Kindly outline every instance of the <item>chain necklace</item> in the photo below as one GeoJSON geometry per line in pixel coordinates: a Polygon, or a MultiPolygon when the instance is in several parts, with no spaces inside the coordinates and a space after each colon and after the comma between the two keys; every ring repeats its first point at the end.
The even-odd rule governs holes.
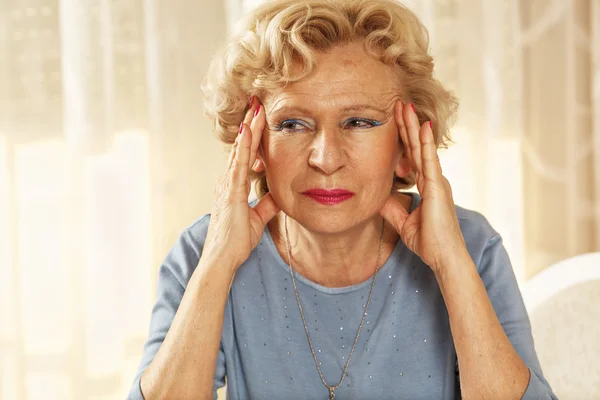
{"type": "Polygon", "coordinates": [[[309,346],[313,356],[317,370],[324,385],[329,391],[329,400],[334,400],[335,396],[335,390],[343,383],[349,364],[357,343],[366,318],[368,309],[371,299],[376,280],[383,242],[383,239],[385,220],[382,224],[380,241],[377,259],[375,267],[375,272],[372,280],[371,287],[359,327],[347,360],[343,370],[341,378],[338,384],[334,386],[327,384],[322,373],[308,330],[306,321],[301,304],[294,276],[291,259],[291,251],[287,223],[287,214],[284,214],[284,221],[286,241],[286,246],[291,277],[298,306],[309,346]]]}

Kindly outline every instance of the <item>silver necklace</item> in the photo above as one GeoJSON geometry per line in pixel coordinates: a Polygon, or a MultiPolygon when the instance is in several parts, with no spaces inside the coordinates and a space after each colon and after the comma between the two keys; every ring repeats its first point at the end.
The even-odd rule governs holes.
{"type": "Polygon", "coordinates": [[[343,382],[353,354],[366,318],[368,309],[371,299],[377,276],[382,247],[385,221],[382,224],[380,241],[377,259],[375,267],[375,272],[373,277],[369,294],[358,330],[351,349],[340,380],[338,384],[333,386],[328,384],[325,380],[322,372],[309,334],[307,325],[296,284],[293,271],[291,259],[291,251],[287,223],[287,214],[284,214],[284,224],[285,230],[286,246],[288,257],[288,262],[294,291],[304,328],[305,332],[314,361],[322,382],[329,391],[329,400],[334,400],[335,396],[335,391],[343,382]]]}

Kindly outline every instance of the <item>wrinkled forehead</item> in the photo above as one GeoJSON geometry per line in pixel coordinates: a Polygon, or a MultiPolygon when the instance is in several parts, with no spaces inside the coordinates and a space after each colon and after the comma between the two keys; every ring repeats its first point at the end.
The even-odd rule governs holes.
{"type": "MultiPolygon", "coordinates": [[[[310,74],[298,81],[292,82],[280,88],[264,93],[263,100],[267,111],[279,108],[283,106],[303,106],[348,108],[356,104],[370,103],[381,108],[386,108],[402,96],[402,86],[397,69],[378,60],[368,54],[360,47],[349,45],[338,48],[326,53],[318,53],[314,67],[310,74]]],[[[295,64],[294,68],[302,68],[295,64]]]]}
{"type": "Polygon", "coordinates": [[[342,113],[349,110],[360,108],[360,106],[369,105],[375,108],[387,111],[393,109],[394,102],[401,98],[400,92],[385,88],[380,91],[372,91],[367,88],[357,87],[347,82],[328,82],[320,85],[300,87],[288,87],[278,91],[270,93],[263,102],[268,114],[282,110],[298,107],[307,108],[319,112],[342,113]]]}

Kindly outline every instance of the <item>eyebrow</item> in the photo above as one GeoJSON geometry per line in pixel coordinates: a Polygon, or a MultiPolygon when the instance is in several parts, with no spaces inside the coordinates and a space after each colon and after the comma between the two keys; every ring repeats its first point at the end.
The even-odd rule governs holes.
{"type": "MultiPolygon", "coordinates": [[[[356,111],[371,110],[379,112],[386,114],[386,110],[378,107],[366,104],[359,104],[351,106],[345,107],[341,110],[344,112],[351,111],[356,111]]],[[[312,112],[309,109],[298,106],[288,106],[284,105],[273,110],[269,113],[288,112],[292,112],[294,111],[309,114],[312,112]]]]}

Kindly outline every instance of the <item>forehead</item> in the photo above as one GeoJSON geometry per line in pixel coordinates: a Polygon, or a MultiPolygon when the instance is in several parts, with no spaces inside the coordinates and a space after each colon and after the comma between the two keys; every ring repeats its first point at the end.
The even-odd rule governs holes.
{"type": "Polygon", "coordinates": [[[397,73],[392,66],[387,65],[371,56],[365,51],[361,42],[333,47],[330,51],[317,53],[315,66],[308,76],[299,81],[293,82],[280,89],[267,93],[264,100],[265,104],[273,106],[285,103],[300,101],[312,103],[329,103],[343,105],[367,101],[376,103],[383,106],[400,96],[401,89],[397,73]]]}

